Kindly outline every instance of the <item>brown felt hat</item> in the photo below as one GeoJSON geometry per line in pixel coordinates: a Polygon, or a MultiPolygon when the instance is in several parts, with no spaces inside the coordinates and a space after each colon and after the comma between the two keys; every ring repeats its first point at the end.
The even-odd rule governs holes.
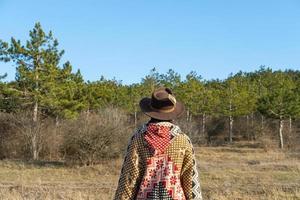
{"type": "Polygon", "coordinates": [[[184,105],[180,102],[177,101],[173,95],[171,89],[162,87],[156,90],[152,93],[152,97],[150,98],[146,97],[141,100],[139,104],[142,111],[146,115],[156,119],[163,120],[171,120],[179,117],[184,111],[184,105]]]}

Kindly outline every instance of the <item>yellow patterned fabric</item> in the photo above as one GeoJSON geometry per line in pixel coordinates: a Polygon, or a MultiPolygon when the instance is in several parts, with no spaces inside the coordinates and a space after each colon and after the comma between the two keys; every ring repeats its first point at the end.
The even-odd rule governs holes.
{"type": "Polygon", "coordinates": [[[159,122],[158,124],[162,126],[166,126],[170,127],[172,138],[169,145],[163,153],[158,153],[151,148],[145,139],[145,133],[147,128],[147,124],[145,124],[139,128],[130,140],[125,157],[115,195],[114,200],[158,200],[162,199],[171,200],[202,200],[201,190],[196,165],[196,161],[193,146],[188,136],[181,132],[180,127],[168,122],[159,122]]]}

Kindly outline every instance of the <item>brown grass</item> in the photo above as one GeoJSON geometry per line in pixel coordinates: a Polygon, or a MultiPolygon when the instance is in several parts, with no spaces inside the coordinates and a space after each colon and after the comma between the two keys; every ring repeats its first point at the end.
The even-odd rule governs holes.
{"type": "MultiPolygon", "coordinates": [[[[259,200],[268,199],[272,200],[293,199],[300,199],[300,155],[296,153],[283,152],[279,151],[267,151],[263,149],[230,147],[200,147],[195,149],[200,173],[200,177],[204,199],[229,200],[259,200]]],[[[33,163],[5,160],[0,162],[0,199],[99,199],[108,200],[113,198],[114,191],[117,183],[120,169],[122,162],[122,158],[117,160],[107,161],[95,166],[83,167],[67,167],[60,163],[43,162],[33,163]]]]}

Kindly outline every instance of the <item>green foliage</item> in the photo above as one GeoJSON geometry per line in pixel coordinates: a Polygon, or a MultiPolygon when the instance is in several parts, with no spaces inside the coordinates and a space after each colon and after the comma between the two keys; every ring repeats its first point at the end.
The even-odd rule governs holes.
{"type": "Polygon", "coordinates": [[[26,108],[31,110],[37,101],[40,113],[58,118],[75,118],[83,111],[87,112],[100,110],[106,107],[119,107],[132,114],[139,111],[139,100],[143,97],[149,97],[154,89],[161,86],[170,87],[174,92],[176,97],[185,104],[189,114],[196,115],[225,116],[238,116],[247,115],[258,111],[269,117],[278,118],[278,116],[300,118],[300,72],[291,70],[274,72],[269,68],[261,66],[259,70],[252,72],[239,72],[234,75],[232,73],[226,80],[204,80],[195,72],[189,73],[183,81],[180,75],[170,68],[166,73],[159,73],[156,68],[151,69],[148,75],[143,78],[140,83],[125,85],[115,79],[109,80],[102,76],[98,81],[85,82],[79,70],[75,73],[72,72],[73,68],[70,62],[60,64],[64,51],[58,48],[58,40],[54,38],[52,32],[45,33],[40,24],[37,22],[29,34],[29,39],[24,44],[19,40],[12,38],[10,42],[0,41],[0,62],[12,62],[17,67],[16,80],[9,83],[1,82],[4,76],[0,76],[0,105],[2,111],[11,112],[26,108]]]}
{"type": "Polygon", "coordinates": [[[220,86],[221,88],[221,82],[218,80],[212,80],[210,81],[206,81],[205,85],[205,89],[204,93],[203,102],[202,107],[203,105],[203,110],[202,112],[211,116],[219,116],[221,112],[221,105],[220,107],[221,101],[221,91],[220,86]]]}
{"type": "Polygon", "coordinates": [[[160,74],[159,77],[160,81],[159,79],[160,84],[166,87],[172,88],[175,89],[180,86],[181,82],[181,77],[178,73],[171,69],[170,68],[166,74],[160,74]]]}
{"type": "Polygon", "coordinates": [[[160,86],[160,75],[156,68],[152,68],[150,71],[149,75],[148,75],[143,78],[141,83],[143,87],[142,92],[144,97],[145,96],[150,96],[154,89],[160,86]]]}
{"type": "Polygon", "coordinates": [[[184,102],[187,109],[191,114],[198,114],[201,109],[202,104],[204,96],[204,85],[201,79],[202,79],[201,76],[198,76],[197,73],[192,71],[186,76],[186,80],[184,81],[178,86],[177,91],[177,96],[178,96],[180,100],[184,102]]]}
{"type": "Polygon", "coordinates": [[[82,110],[84,106],[81,105],[81,90],[84,83],[80,72],[73,74],[72,71],[72,67],[69,62],[66,62],[61,70],[59,64],[64,51],[58,49],[58,40],[54,38],[51,30],[47,35],[43,30],[40,23],[36,23],[33,29],[29,34],[29,38],[24,46],[19,39],[12,38],[10,43],[1,42],[0,59],[5,62],[12,61],[16,66],[16,83],[13,88],[14,93],[11,93],[11,98],[17,97],[23,99],[20,108],[25,108],[32,109],[33,105],[38,105],[39,111],[48,115],[70,118],[74,117],[78,111],[82,110]]]}
{"type": "Polygon", "coordinates": [[[259,100],[259,108],[258,106],[259,111],[268,116],[274,118],[278,118],[282,119],[287,118],[290,116],[294,116],[299,115],[299,92],[296,83],[288,74],[281,71],[275,71],[269,79],[268,78],[263,87],[267,88],[267,92],[262,95],[259,100]]]}
{"type": "Polygon", "coordinates": [[[240,72],[233,76],[232,73],[222,84],[220,95],[222,101],[220,105],[221,109],[221,112],[226,116],[234,116],[245,115],[250,113],[255,110],[254,109],[256,104],[257,98],[254,87],[244,75],[242,72],[240,72]]]}

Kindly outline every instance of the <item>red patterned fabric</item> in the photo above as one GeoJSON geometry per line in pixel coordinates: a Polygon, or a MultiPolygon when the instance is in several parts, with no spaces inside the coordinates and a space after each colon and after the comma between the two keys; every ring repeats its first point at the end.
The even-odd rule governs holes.
{"type": "Polygon", "coordinates": [[[146,171],[143,178],[139,188],[138,193],[136,200],[142,200],[149,199],[154,200],[159,199],[186,200],[183,189],[181,185],[180,178],[180,171],[176,165],[168,155],[164,154],[160,154],[156,156],[148,159],[147,160],[147,164],[146,171]]]}
{"type": "Polygon", "coordinates": [[[170,127],[166,126],[159,125],[154,123],[150,123],[147,127],[147,130],[145,135],[145,139],[152,148],[159,153],[163,153],[166,148],[169,144],[171,139],[170,127]]]}

